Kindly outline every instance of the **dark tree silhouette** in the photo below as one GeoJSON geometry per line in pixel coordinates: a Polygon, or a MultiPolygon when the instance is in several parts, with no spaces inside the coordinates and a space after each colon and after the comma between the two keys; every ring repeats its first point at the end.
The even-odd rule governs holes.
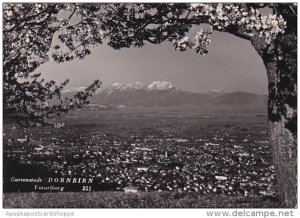
{"type": "Polygon", "coordinates": [[[69,81],[68,79],[58,85],[53,81],[45,81],[39,77],[42,75],[32,73],[42,64],[49,60],[49,51],[51,47],[53,37],[56,31],[60,30],[61,26],[61,21],[57,18],[60,10],[64,9],[63,5],[43,4],[3,4],[4,23],[3,28],[3,92],[4,118],[12,118],[25,128],[38,125],[52,125],[51,119],[67,112],[74,107],[80,107],[88,103],[87,98],[92,95],[101,84],[99,80],[95,81],[83,91],[79,92],[72,98],[62,98],[61,93],[63,89],[69,81]]]}

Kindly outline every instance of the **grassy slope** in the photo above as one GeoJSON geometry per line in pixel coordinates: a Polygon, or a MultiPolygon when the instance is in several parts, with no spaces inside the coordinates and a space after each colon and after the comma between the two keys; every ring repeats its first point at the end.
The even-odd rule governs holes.
{"type": "Polygon", "coordinates": [[[280,203],[274,199],[269,199],[258,197],[233,197],[218,195],[212,195],[200,196],[195,193],[177,193],[169,192],[155,193],[157,192],[147,193],[143,192],[136,194],[126,194],[122,192],[95,192],[85,193],[66,192],[62,193],[4,193],[3,206],[5,208],[276,208],[280,207],[280,203]]]}

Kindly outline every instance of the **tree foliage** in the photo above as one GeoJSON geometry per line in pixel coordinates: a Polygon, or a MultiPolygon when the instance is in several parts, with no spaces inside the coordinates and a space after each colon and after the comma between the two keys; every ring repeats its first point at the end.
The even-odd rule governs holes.
{"type": "Polygon", "coordinates": [[[49,119],[67,112],[74,107],[80,107],[84,104],[88,103],[87,98],[92,95],[101,84],[99,80],[94,81],[86,90],[78,93],[72,98],[62,98],[61,92],[70,80],[65,80],[62,84],[56,85],[55,81],[46,81],[40,78],[41,74],[33,73],[39,66],[49,61],[49,52],[51,48],[54,34],[62,28],[63,24],[59,18],[59,12],[66,9],[66,5],[60,4],[3,4],[3,11],[3,76],[4,116],[16,119],[21,126],[26,127],[39,124],[46,125],[50,124],[49,119]]]}

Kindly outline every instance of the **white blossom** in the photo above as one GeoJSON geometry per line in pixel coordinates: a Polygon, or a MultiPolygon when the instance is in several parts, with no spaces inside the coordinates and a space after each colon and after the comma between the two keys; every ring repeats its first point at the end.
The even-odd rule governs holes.
{"type": "Polygon", "coordinates": [[[284,29],[286,28],[286,22],[282,17],[275,14],[271,14],[267,16],[262,16],[259,10],[251,8],[250,11],[245,11],[245,9],[241,7],[231,4],[224,4],[220,3],[216,5],[206,4],[191,4],[191,9],[194,9],[195,17],[200,16],[208,16],[208,20],[211,25],[216,29],[220,31],[226,31],[226,28],[232,25],[239,25],[239,29],[241,27],[245,29],[244,34],[250,37],[257,35],[260,37],[264,38],[266,43],[270,44],[275,37],[280,33],[284,33],[284,29]]]}

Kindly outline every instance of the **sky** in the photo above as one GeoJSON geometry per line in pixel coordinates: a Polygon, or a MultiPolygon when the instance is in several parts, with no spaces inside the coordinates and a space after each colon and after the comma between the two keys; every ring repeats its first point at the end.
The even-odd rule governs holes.
{"type": "MultiPolygon", "coordinates": [[[[126,48],[119,50],[115,50],[104,44],[100,45],[92,50],[92,54],[86,57],[85,60],[77,60],[70,62],[58,64],[53,62],[48,62],[36,70],[41,73],[46,80],[50,79],[61,82],[69,77],[70,81],[67,88],[74,88],[83,86],[87,86],[96,79],[100,79],[103,84],[100,90],[109,87],[114,83],[132,83],[138,81],[148,84],[154,81],[166,81],[170,82],[178,88],[189,91],[205,93],[214,90],[227,91],[225,92],[241,91],[250,92],[258,94],[267,94],[267,75],[262,60],[256,52],[250,42],[227,33],[223,33],[215,31],[211,37],[212,43],[208,46],[209,53],[205,56],[198,55],[194,50],[190,50],[183,52],[176,51],[170,41],[159,45],[148,44],[141,48],[126,48]]],[[[191,31],[197,31],[197,28],[191,31]]]]}

